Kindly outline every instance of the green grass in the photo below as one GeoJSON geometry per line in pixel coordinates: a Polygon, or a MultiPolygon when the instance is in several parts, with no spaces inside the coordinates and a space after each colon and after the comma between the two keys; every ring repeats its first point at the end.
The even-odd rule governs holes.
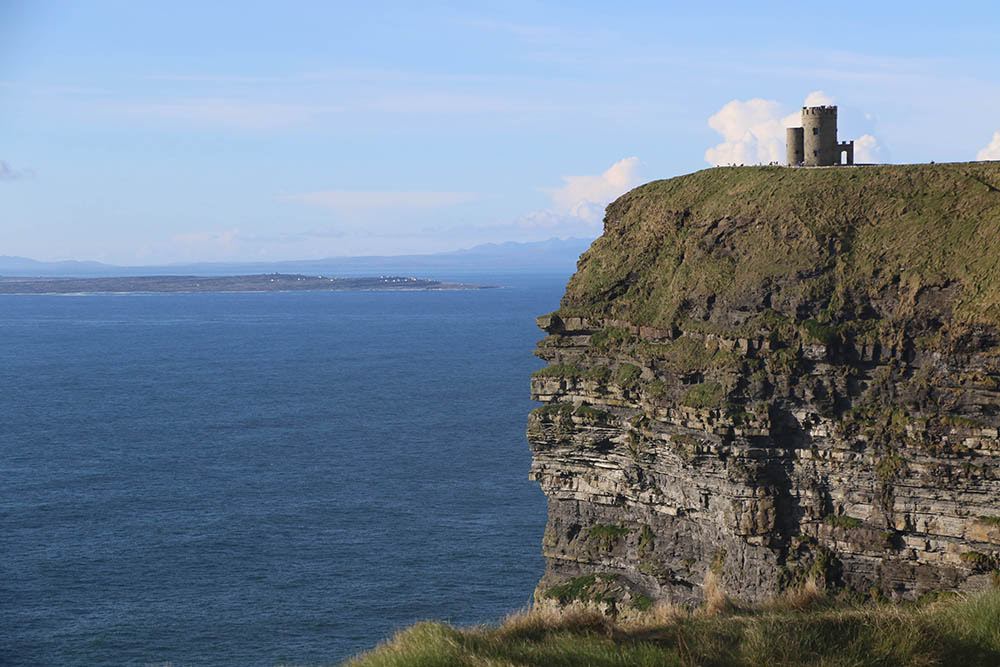
{"type": "Polygon", "coordinates": [[[650,611],[654,605],[654,601],[650,598],[644,595],[639,595],[634,598],[633,599],[631,604],[633,609],[643,612],[650,611]]]}
{"type": "Polygon", "coordinates": [[[580,367],[570,364],[556,364],[547,366],[532,373],[532,377],[536,377],[543,378],[547,377],[558,378],[568,378],[573,379],[581,377],[584,372],[580,367]]]}
{"type": "Polygon", "coordinates": [[[822,343],[828,346],[835,344],[839,337],[836,327],[821,323],[814,319],[807,319],[802,323],[804,331],[809,339],[822,343]]]}
{"type": "Polygon", "coordinates": [[[958,287],[947,298],[956,322],[1000,325],[1000,188],[1000,163],[962,163],[958,164],[869,166],[851,169],[715,168],[647,184],[628,192],[608,207],[604,233],[582,257],[559,309],[559,315],[620,319],[636,324],[704,331],[728,336],[755,335],[774,330],[775,321],[788,321],[805,337],[832,342],[839,333],[869,336],[883,321],[908,319],[921,308],[917,296],[947,283],[958,287]],[[752,316],[742,321],[713,317],[712,312],[747,312],[752,316]],[[767,316],[760,308],[762,294],[770,294],[778,312],[767,316]],[[860,305],[885,304],[886,310],[870,318],[860,305]],[[795,309],[803,303],[810,304],[807,313],[795,309]]]}
{"type": "Polygon", "coordinates": [[[711,369],[733,368],[738,364],[739,358],[731,352],[721,349],[717,341],[713,340],[704,341],[694,337],[683,336],[672,341],[662,342],[642,342],[636,345],[636,353],[640,358],[648,361],[655,360],[663,362],[674,372],[681,373],[711,369]]]}
{"type": "Polygon", "coordinates": [[[631,388],[636,386],[641,376],[641,368],[632,364],[622,364],[617,370],[615,374],[614,380],[616,384],[623,388],[631,388]]]}
{"type": "Polygon", "coordinates": [[[576,416],[589,423],[604,425],[612,421],[612,415],[606,411],[586,405],[581,405],[572,413],[576,416]]]}
{"type": "Polygon", "coordinates": [[[532,377],[541,378],[580,379],[596,381],[602,383],[607,382],[611,377],[611,370],[602,366],[595,366],[585,369],[573,364],[554,364],[542,368],[532,373],[532,377]]]}
{"type": "Polygon", "coordinates": [[[953,415],[947,414],[941,416],[940,420],[945,425],[971,429],[976,428],[980,428],[987,425],[983,421],[961,415],[953,415]]]}
{"type": "Polygon", "coordinates": [[[721,406],[725,397],[724,389],[720,383],[716,382],[704,382],[692,386],[682,397],[681,403],[686,406],[696,408],[713,408],[721,406]]]}
{"type": "Polygon", "coordinates": [[[597,542],[607,549],[611,548],[619,539],[629,534],[630,530],[626,527],[612,524],[594,524],[588,529],[587,533],[588,539],[593,540],[597,542]]]}
{"type": "Polygon", "coordinates": [[[652,399],[664,399],[668,394],[668,386],[661,380],[655,379],[646,383],[643,388],[645,395],[652,399]]]}
{"type": "Polygon", "coordinates": [[[541,419],[546,421],[567,419],[572,416],[574,409],[573,405],[568,403],[550,403],[534,409],[531,414],[541,419]]]}
{"type": "Polygon", "coordinates": [[[902,457],[897,454],[893,453],[878,460],[875,467],[876,476],[883,482],[888,482],[894,479],[898,473],[902,470],[904,463],[902,457]]]}
{"type": "Polygon", "coordinates": [[[636,337],[628,331],[618,328],[611,327],[595,332],[590,339],[590,345],[600,351],[606,351],[620,348],[636,341],[636,337]]]}
{"type": "Polygon", "coordinates": [[[846,515],[836,515],[830,514],[825,517],[824,521],[829,525],[838,528],[852,529],[861,527],[863,522],[859,519],[846,515]]]}
{"type": "Polygon", "coordinates": [[[557,602],[562,606],[578,603],[589,604],[597,604],[608,601],[611,590],[615,585],[618,579],[617,575],[602,573],[578,576],[563,583],[549,588],[544,592],[543,597],[557,602]]]}
{"type": "Polygon", "coordinates": [[[545,597],[551,599],[556,600],[563,604],[575,601],[585,601],[589,600],[592,589],[597,582],[597,575],[591,574],[574,578],[562,584],[549,588],[545,593],[545,597]]]}
{"type": "Polygon", "coordinates": [[[584,370],[580,377],[585,380],[591,380],[603,384],[609,381],[612,374],[610,369],[604,366],[594,366],[584,370]]]}
{"type": "Polygon", "coordinates": [[[649,525],[643,525],[640,534],[638,545],[638,550],[640,554],[644,554],[653,550],[655,543],[655,535],[649,525]]]}
{"type": "Polygon", "coordinates": [[[980,572],[987,572],[1000,567],[1000,559],[996,556],[974,551],[967,551],[960,554],[960,559],[969,566],[980,572]]]}
{"type": "MultiPolygon", "coordinates": [[[[435,667],[503,665],[564,667],[583,665],[594,667],[656,666],[754,667],[762,665],[792,667],[940,666],[994,667],[1000,663],[1000,592],[991,592],[970,597],[952,596],[924,604],[848,606],[819,601],[801,611],[773,604],[756,611],[736,611],[719,615],[655,608],[628,621],[616,622],[598,614],[579,609],[560,612],[535,611],[514,615],[499,625],[461,629],[438,623],[421,623],[401,632],[383,645],[347,663],[353,667],[435,667]]],[[[638,606],[647,606],[641,597],[638,606]]]]}

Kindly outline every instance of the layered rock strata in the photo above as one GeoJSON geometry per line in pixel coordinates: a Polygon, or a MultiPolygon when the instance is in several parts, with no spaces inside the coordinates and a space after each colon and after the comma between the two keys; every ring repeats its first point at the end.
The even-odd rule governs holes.
{"type": "Polygon", "coordinates": [[[549,516],[543,546],[548,568],[535,594],[539,601],[594,601],[614,611],[665,600],[694,604],[704,598],[706,577],[715,579],[729,596],[752,603],[808,581],[857,596],[913,599],[933,591],[979,589],[1000,583],[1000,170],[996,163],[841,169],[720,168],[643,186],[608,206],[603,236],[584,254],[558,311],[538,319],[546,333],[536,353],[549,364],[531,378],[532,396],[543,404],[529,416],[532,472],[548,498],[549,516]]]}

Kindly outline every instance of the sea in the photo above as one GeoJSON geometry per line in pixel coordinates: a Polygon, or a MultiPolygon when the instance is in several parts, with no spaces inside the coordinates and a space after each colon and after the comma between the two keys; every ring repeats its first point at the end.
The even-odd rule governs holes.
{"type": "Polygon", "coordinates": [[[533,318],[557,307],[565,275],[453,276],[499,288],[461,291],[0,296],[0,665],[329,665],[368,649],[416,621],[431,619],[462,625],[489,623],[527,605],[543,569],[540,547],[545,518],[545,497],[528,477],[530,456],[525,436],[530,373],[542,365],[531,353],[541,335],[533,318]]]}

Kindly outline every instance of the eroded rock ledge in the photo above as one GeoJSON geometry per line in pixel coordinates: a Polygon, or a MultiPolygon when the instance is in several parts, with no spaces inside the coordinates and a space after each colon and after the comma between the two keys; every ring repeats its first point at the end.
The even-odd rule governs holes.
{"type": "Polygon", "coordinates": [[[583,256],[558,312],[538,319],[547,334],[536,353],[550,364],[532,377],[532,396],[544,404],[529,417],[528,434],[534,457],[532,473],[549,499],[549,519],[543,546],[548,568],[536,594],[541,601],[590,600],[615,609],[666,599],[690,604],[701,600],[706,573],[713,571],[727,593],[746,602],[764,599],[807,580],[858,595],[913,599],[931,591],[980,589],[1000,583],[1000,291],[1000,166],[995,163],[826,170],[714,169],[641,187],[609,206],[602,238],[583,256]]]}

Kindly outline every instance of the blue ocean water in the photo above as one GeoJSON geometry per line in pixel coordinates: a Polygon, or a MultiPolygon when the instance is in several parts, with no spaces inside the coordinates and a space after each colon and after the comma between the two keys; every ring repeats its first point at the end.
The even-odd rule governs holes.
{"type": "Polygon", "coordinates": [[[373,645],[407,623],[432,618],[463,624],[492,621],[527,603],[544,566],[539,551],[545,516],[544,496],[526,477],[530,460],[524,436],[530,372],[541,365],[530,353],[539,335],[533,317],[557,306],[563,278],[508,279],[505,289],[451,292],[210,294],[0,298],[0,665],[67,665],[137,664],[212,665],[332,664],[373,645]]]}

